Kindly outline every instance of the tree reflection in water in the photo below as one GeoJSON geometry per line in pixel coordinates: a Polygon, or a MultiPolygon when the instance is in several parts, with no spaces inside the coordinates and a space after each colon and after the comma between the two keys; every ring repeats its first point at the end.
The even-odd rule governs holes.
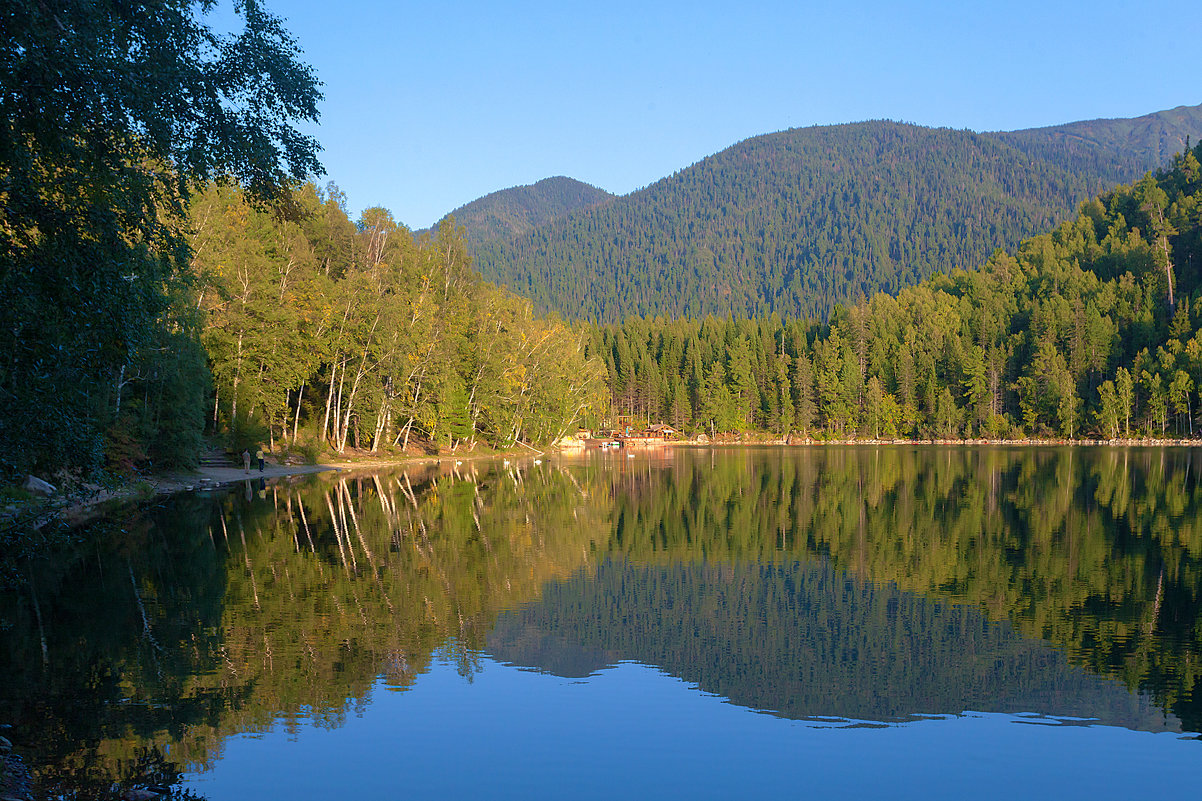
{"type": "Polygon", "coordinates": [[[648,662],[742,704],[800,718],[820,713],[885,720],[918,713],[1041,708],[1141,728],[1202,729],[1197,685],[1201,538],[1197,454],[1187,449],[828,448],[677,451],[667,460],[592,457],[519,467],[496,463],[362,474],[332,474],[213,495],[194,494],[95,524],[73,548],[19,568],[23,581],[2,598],[0,721],[11,722],[46,790],[112,785],[148,754],[162,754],[169,768],[201,769],[220,755],[224,736],[280,725],[295,732],[304,721],[334,727],[366,703],[379,676],[398,691],[412,686],[437,654],[453,654],[461,674],[470,679],[486,649],[505,659],[577,676],[622,658],[648,662]]]}

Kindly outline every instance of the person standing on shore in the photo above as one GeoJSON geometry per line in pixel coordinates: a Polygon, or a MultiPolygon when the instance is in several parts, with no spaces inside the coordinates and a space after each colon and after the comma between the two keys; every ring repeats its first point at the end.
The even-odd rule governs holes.
{"type": "Polygon", "coordinates": [[[264,472],[264,455],[263,450],[261,446],[257,449],[256,456],[258,464],[258,468],[261,473],[264,472]]]}
{"type": "Polygon", "coordinates": [[[248,475],[250,471],[251,461],[251,456],[248,449],[244,449],[242,456],[244,471],[248,475]]]}

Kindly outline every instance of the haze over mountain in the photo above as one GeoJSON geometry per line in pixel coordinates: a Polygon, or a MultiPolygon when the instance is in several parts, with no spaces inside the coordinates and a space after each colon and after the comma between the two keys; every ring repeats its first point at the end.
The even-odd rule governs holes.
{"type": "Polygon", "coordinates": [[[455,213],[473,237],[475,264],[483,275],[567,317],[613,323],[629,316],[756,316],[776,312],[786,316],[823,316],[837,304],[915,284],[936,272],[979,266],[998,247],[1008,247],[1069,217],[1079,203],[1116,184],[1135,179],[1202,135],[1202,106],[1177,108],[1133,119],[1085,121],[1047,128],[982,134],[883,121],[794,129],[748,139],[636,192],[593,205],[569,209],[570,203],[532,204],[549,211],[525,217],[531,227],[509,222],[510,236],[497,235],[516,214],[491,212],[473,223],[469,208],[521,207],[521,194],[495,193],[455,213]]]}
{"type": "Polygon", "coordinates": [[[614,199],[614,195],[586,183],[562,176],[554,176],[529,185],[519,186],[493,192],[456,209],[449,214],[459,224],[465,226],[472,241],[488,241],[501,240],[526,233],[538,226],[570,212],[593,207],[614,199]]]}
{"type": "Polygon", "coordinates": [[[1167,164],[1175,154],[1182,152],[1190,142],[1196,143],[1202,132],[1202,106],[1183,106],[1130,119],[1102,119],[1076,122],[1058,126],[986,134],[1016,147],[1034,157],[1055,161],[1071,169],[1091,169],[1111,185],[1125,183],[1167,164]]]}

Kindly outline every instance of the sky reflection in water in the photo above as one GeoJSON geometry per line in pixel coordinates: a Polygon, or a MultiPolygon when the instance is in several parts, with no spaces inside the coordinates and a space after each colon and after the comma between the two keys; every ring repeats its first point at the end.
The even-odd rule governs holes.
{"type": "Polygon", "coordinates": [[[735,706],[650,667],[628,662],[583,679],[564,679],[488,661],[469,684],[448,661],[440,661],[407,693],[394,693],[377,684],[369,710],[334,731],[305,727],[295,736],[232,737],[216,772],[196,777],[191,786],[214,801],[247,797],[336,798],[352,787],[361,797],[468,798],[645,798],[836,797],[1013,799],[1025,797],[1090,798],[1144,797],[1150,786],[1185,789],[1202,780],[1200,744],[1169,733],[1156,734],[1095,726],[1031,724],[1016,716],[982,713],[865,727],[787,720],[735,706]]]}

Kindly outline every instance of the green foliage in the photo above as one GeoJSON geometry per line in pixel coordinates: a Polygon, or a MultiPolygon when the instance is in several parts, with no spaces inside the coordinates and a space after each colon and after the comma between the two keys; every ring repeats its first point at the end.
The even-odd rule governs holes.
{"type": "Polygon", "coordinates": [[[1100,131],[1133,122],[1124,120],[1090,123],[1091,145],[1065,144],[1073,130],[980,134],[879,121],[791,130],[748,139],[633,194],[554,218],[517,237],[482,239],[475,246],[476,262],[483,275],[567,317],[614,324],[631,315],[677,317],[780,315],[826,317],[836,305],[853,303],[880,291],[895,293],[936,273],[982,264],[997,247],[1015,247],[1021,239],[1052,228],[1092,195],[1168,162],[1163,144],[1202,134],[1202,106],[1166,121],[1163,139],[1116,132],[1103,138],[1100,131]]]}
{"type": "Polygon", "coordinates": [[[471,269],[462,230],[447,220],[432,235],[413,236],[383,209],[367,209],[356,224],[348,219],[338,189],[304,185],[293,191],[287,215],[253,206],[241,190],[213,185],[198,195],[191,210],[195,271],[202,279],[203,338],[216,386],[219,426],[240,425],[250,414],[263,423],[259,441],[297,441],[302,426],[339,453],[353,447],[374,452],[391,448],[469,446],[480,440],[502,448],[520,441],[550,442],[588,415],[602,412],[606,401],[601,366],[583,354],[580,333],[557,321],[534,318],[528,302],[484,282],[471,269]]]}
{"type": "Polygon", "coordinates": [[[292,449],[300,454],[306,465],[314,465],[318,464],[323,451],[322,443],[315,441],[301,442],[292,444],[292,449]]]}
{"type": "Polygon", "coordinates": [[[34,495],[21,487],[12,485],[0,486],[0,504],[19,503],[27,502],[34,499],[34,495]]]}
{"type": "Polygon", "coordinates": [[[180,225],[189,189],[199,181],[228,176],[269,197],[288,181],[318,170],[315,141],[294,129],[293,122],[316,120],[317,83],[279,21],[254,1],[236,4],[245,27],[229,36],[212,32],[202,18],[211,3],[191,0],[161,0],[133,5],[68,1],[7,3],[0,51],[0,190],[4,211],[0,232],[0,441],[17,445],[0,452],[0,474],[102,466],[110,430],[133,439],[138,447],[119,450],[169,465],[195,459],[196,392],[204,392],[203,362],[198,359],[185,242],[180,225]]]}
{"type": "Polygon", "coordinates": [[[559,176],[541,180],[532,185],[516,187],[494,192],[456,209],[447,216],[451,221],[466,228],[469,237],[474,243],[508,239],[526,233],[547,222],[574,211],[599,206],[615,198],[609,193],[585,183],[567,177],[559,176]]]}
{"type": "Polygon", "coordinates": [[[1176,158],[1172,169],[1083,204],[1078,218],[1022,242],[1013,255],[998,250],[978,271],[956,270],[891,295],[881,293],[852,306],[835,306],[828,324],[778,318],[681,320],[631,318],[619,325],[592,326],[590,350],[604,360],[615,410],[649,419],[673,419],[685,430],[772,431],[785,436],[790,428],[834,437],[939,439],[965,437],[1193,436],[1198,387],[1202,381],[1202,322],[1193,312],[1202,289],[1202,192],[1196,150],[1176,158]],[[679,421],[681,408],[655,387],[690,386],[693,418],[679,421]],[[1143,234],[1156,208],[1161,208],[1167,228],[1150,243],[1143,234]],[[1165,264],[1169,262],[1179,302],[1170,302],[1165,264]],[[1157,207],[1147,210],[1147,197],[1159,198],[1157,207]]]}
{"type": "Polygon", "coordinates": [[[254,454],[259,446],[270,438],[267,426],[254,409],[244,410],[229,419],[226,441],[226,450],[239,455],[244,451],[248,451],[254,454]]]}

